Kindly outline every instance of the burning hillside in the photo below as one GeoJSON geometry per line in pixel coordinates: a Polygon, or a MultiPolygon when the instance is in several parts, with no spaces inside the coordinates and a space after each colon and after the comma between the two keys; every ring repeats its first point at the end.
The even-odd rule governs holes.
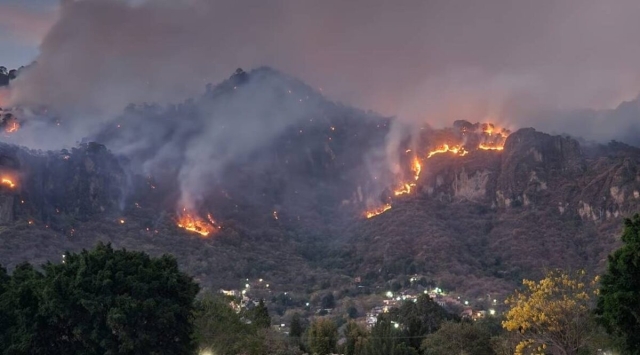
{"type": "MultiPolygon", "coordinates": [[[[402,178],[393,190],[393,197],[399,197],[409,195],[418,189],[418,184],[423,167],[429,168],[428,160],[438,156],[463,157],[477,150],[499,151],[503,150],[506,139],[510,134],[510,130],[499,127],[492,123],[477,123],[473,124],[467,121],[461,120],[453,122],[452,127],[436,130],[429,130],[420,136],[420,141],[425,143],[416,150],[406,148],[403,153],[412,157],[407,163],[410,178],[402,178]]],[[[369,218],[379,215],[391,209],[392,203],[389,201],[381,206],[365,211],[365,216],[369,218]]]]}
{"type": "Polygon", "coordinates": [[[182,228],[188,231],[197,233],[204,237],[207,237],[221,228],[216,222],[211,215],[212,214],[207,214],[207,220],[200,217],[193,211],[188,211],[185,207],[179,214],[177,222],[178,227],[182,228]]]}

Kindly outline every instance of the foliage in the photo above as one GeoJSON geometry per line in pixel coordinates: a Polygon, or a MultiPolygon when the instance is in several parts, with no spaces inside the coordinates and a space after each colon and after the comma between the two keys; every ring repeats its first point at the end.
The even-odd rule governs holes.
{"type": "Polygon", "coordinates": [[[312,354],[323,355],[335,353],[337,344],[338,334],[336,325],[330,318],[319,318],[311,324],[307,335],[309,348],[312,354]]]}
{"type": "Polygon", "coordinates": [[[390,310],[390,319],[401,325],[400,330],[403,338],[407,339],[407,345],[417,350],[419,349],[423,338],[427,335],[437,331],[442,323],[447,320],[454,320],[454,316],[448,312],[427,295],[422,294],[418,297],[416,302],[406,301],[399,308],[390,310]]]}
{"type": "Polygon", "coordinates": [[[579,350],[587,348],[594,331],[591,314],[592,303],[597,292],[596,285],[599,278],[589,279],[584,271],[570,274],[557,270],[548,272],[545,278],[537,282],[529,280],[523,280],[524,290],[518,291],[508,298],[506,302],[510,307],[502,326],[507,330],[520,333],[522,338],[516,348],[516,354],[544,354],[549,350],[564,354],[577,354],[579,350]]]}
{"type": "Polygon", "coordinates": [[[422,343],[421,348],[425,355],[474,354],[472,355],[494,355],[490,340],[491,336],[487,330],[476,324],[468,322],[445,322],[438,331],[427,336],[422,343]]]}
{"type": "Polygon", "coordinates": [[[299,313],[295,313],[292,317],[292,318],[290,326],[290,331],[289,333],[290,337],[299,339],[302,335],[304,331],[303,324],[302,326],[301,318],[299,313]]]}
{"type": "Polygon", "coordinates": [[[250,310],[249,315],[250,320],[256,327],[261,328],[266,328],[270,327],[271,323],[271,319],[267,308],[265,305],[264,300],[261,299],[256,307],[250,310]]]}
{"type": "Polygon", "coordinates": [[[602,278],[596,313],[597,313],[599,322],[604,325],[609,333],[621,338],[623,350],[629,354],[640,354],[640,215],[636,214],[633,218],[625,220],[625,227],[621,238],[624,245],[608,257],[608,268],[602,278]]]}
{"type": "Polygon", "coordinates": [[[193,303],[198,287],[191,278],[179,271],[175,258],[167,256],[152,258],[143,253],[112,249],[110,245],[99,244],[94,250],[73,254],[67,254],[63,264],[45,264],[40,273],[28,264],[22,265],[14,270],[8,288],[0,298],[1,313],[6,314],[9,326],[2,329],[5,353],[18,354],[46,354],[55,353],[108,354],[135,353],[158,354],[191,354],[196,346],[192,340],[192,315],[193,303]]]}
{"type": "Polygon", "coordinates": [[[346,325],[344,332],[345,342],[343,349],[344,355],[354,355],[363,354],[366,344],[368,336],[368,332],[362,327],[353,321],[349,321],[346,325]]]}
{"type": "Polygon", "coordinates": [[[404,341],[408,339],[403,337],[403,333],[399,328],[399,324],[392,321],[387,315],[381,315],[371,331],[369,339],[366,343],[365,350],[363,354],[368,355],[397,355],[418,354],[417,350],[408,346],[404,341]]]}
{"type": "Polygon", "coordinates": [[[255,354],[259,353],[261,345],[258,338],[256,327],[243,322],[240,317],[229,305],[229,301],[217,295],[205,294],[203,298],[197,302],[194,323],[195,333],[195,337],[201,349],[206,349],[211,351],[216,354],[233,354],[244,353],[255,354]]]}

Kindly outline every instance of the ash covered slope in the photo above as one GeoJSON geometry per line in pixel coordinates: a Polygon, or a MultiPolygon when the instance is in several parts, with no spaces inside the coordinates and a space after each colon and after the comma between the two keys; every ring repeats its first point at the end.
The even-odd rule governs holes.
{"type": "Polygon", "coordinates": [[[361,257],[352,266],[355,271],[372,279],[393,279],[403,274],[424,273],[449,288],[458,287],[480,296],[490,292],[507,292],[523,277],[539,277],[544,269],[554,267],[600,269],[616,242],[614,237],[619,230],[621,217],[640,211],[640,149],[617,143],[601,146],[582,147],[572,138],[548,135],[531,129],[522,129],[508,136],[503,151],[473,151],[464,156],[435,156],[428,161],[418,182],[418,193],[395,202],[393,209],[352,229],[353,254],[361,257]]]}

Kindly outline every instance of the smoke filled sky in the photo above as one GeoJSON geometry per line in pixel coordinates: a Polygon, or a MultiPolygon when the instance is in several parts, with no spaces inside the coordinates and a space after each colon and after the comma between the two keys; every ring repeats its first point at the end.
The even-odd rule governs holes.
{"type": "MultiPolygon", "coordinates": [[[[206,83],[220,81],[236,69],[268,65],[301,78],[334,99],[404,119],[442,125],[460,117],[470,120],[492,119],[524,125],[536,125],[526,119],[539,111],[613,108],[623,100],[634,99],[640,92],[640,46],[636,45],[640,27],[640,1],[634,0],[513,1],[509,0],[466,1],[380,0],[252,0],[66,0],[59,4],[43,0],[0,0],[1,60],[7,66],[26,64],[38,52],[38,66],[17,81],[13,95],[17,103],[43,103],[60,107],[78,106],[96,113],[120,109],[131,101],[177,101],[202,91],[206,83]]],[[[563,128],[548,122],[556,131],[563,128]]]]}

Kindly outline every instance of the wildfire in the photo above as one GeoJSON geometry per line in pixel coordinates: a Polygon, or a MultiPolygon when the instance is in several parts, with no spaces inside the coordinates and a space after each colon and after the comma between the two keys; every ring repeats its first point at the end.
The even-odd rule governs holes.
{"type": "Polygon", "coordinates": [[[500,151],[504,149],[504,146],[498,146],[486,144],[483,143],[478,146],[478,149],[485,150],[495,150],[500,151]]]}
{"type": "Polygon", "coordinates": [[[412,169],[415,174],[414,175],[414,179],[417,181],[419,178],[421,171],[421,165],[418,159],[415,159],[413,164],[413,168],[412,169]]]}
{"type": "Polygon", "coordinates": [[[11,179],[7,178],[2,178],[1,180],[1,184],[8,186],[10,188],[15,188],[16,185],[15,184],[11,179]]]}
{"type": "Polygon", "coordinates": [[[394,191],[395,196],[397,196],[405,194],[409,194],[411,191],[412,187],[414,187],[417,185],[414,183],[406,183],[402,185],[402,186],[395,190],[394,191]]]}
{"type": "Polygon", "coordinates": [[[8,133],[13,133],[17,131],[20,127],[19,123],[15,121],[11,121],[5,128],[5,132],[8,133]]]}
{"type": "Polygon", "coordinates": [[[437,154],[450,152],[456,155],[463,156],[469,153],[463,147],[459,145],[451,146],[451,147],[447,144],[445,144],[440,147],[435,149],[435,150],[429,152],[429,153],[426,158],[430,158],[434,155],[437,154]]]}
{"type": "Polygon", "coordinates": [[[381,214],[392,208],[393,207],[389,204],[385,204],[385,205],[378,207],[378,208],[367,211],[365,213],[366,218],[372,218],[381,214]]]}
{"type": "Polygon", "coordinates": [[[192,232],[195,232],[205,237],[220,228],[210,214],[207,214],[207,221],[201,218],[195,214],[187,211],[185,208],[178,218],[177,225],[180,227],[192,232]]]}

